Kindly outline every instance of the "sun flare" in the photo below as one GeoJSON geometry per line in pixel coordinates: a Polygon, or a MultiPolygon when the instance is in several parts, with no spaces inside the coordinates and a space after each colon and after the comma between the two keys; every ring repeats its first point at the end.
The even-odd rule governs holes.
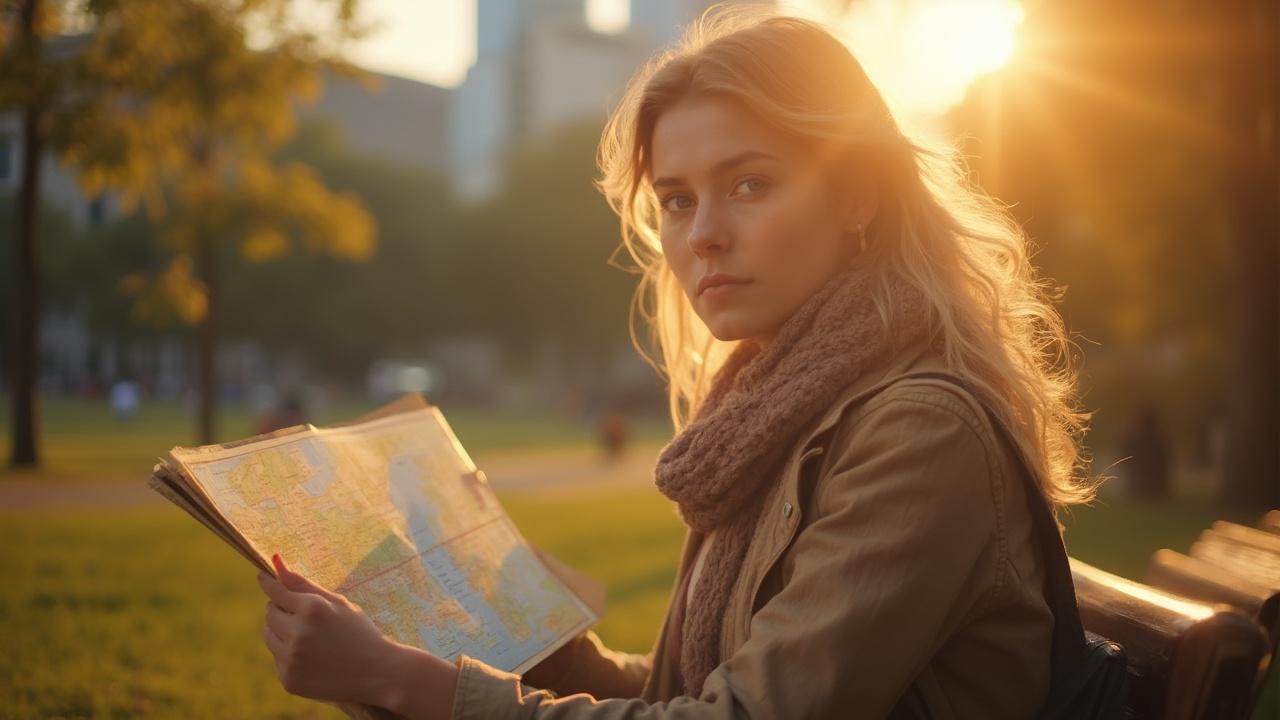
{"type": "Polygon", "coordinates": [[[925,3],[914,4],[905,24],[904,37],[910,46],[921,48],[930,64],[971,82],[977,76],[998,69],[1011,58],[1015,50],[1017,29],[1022,20],[1022,8],[1018,4],[1000,0],[971,1],[967,2],[925,3]]]}
{"type": "MultiPolygon", "coordinates": [[[[1015,0],[868,0],[851,4],[848,11],[835,25],[876,83],[895,106],[909,113],[924,116],[940,114],[959,102],[974,80],[1016,59],[1019,33],[1024,13],[1022,4],[1015,0]]],[[[801,9],[801,5],[791,2],[791,7],[801,9]]],[[[824,7],[810,5],[810,10],[824,7]]]]}

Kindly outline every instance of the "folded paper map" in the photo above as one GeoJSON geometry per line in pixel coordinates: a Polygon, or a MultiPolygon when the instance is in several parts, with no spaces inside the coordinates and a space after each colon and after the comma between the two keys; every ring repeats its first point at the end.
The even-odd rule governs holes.
{"type": "MultiPolygon", "coordinates": [[[[500,505],[482,473],[466,453],[439,409],[414,393],[350,423],[333,427],[297,426],[227,444],[172,449],[154,469],[149,485],[202,523],[257,567],[274,575],[269,555],[279,551],[294,570],[356,602],[387,636],[452,661],[463,653],[503,670],[521,674],[593,623],[603,611],[603,589],[526,542],[500,505]]],[[[392,717],[385,710],[342,705],[352,717],[392,717]]]]}

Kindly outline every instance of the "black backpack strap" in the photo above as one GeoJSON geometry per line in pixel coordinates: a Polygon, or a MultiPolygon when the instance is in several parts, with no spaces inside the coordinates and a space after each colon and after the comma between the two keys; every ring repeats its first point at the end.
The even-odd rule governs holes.
{"type": "Polygon", "coordinates": [[[984,409],[998,433],[1004,435],[1004,441],[1014,452],[1020,461],[1026,496],[1037,540],[1042,549],[1046,567],[1045,579],[1047,594],[1055,620],[1052,649],[1052,678],[1061,678],[1086,651],[1086,638],[1079,614],[1075,589],[1065,545],[1050,507],[1036,478],[1034,467],[1028,460],[1006,425],[962,378],[948,373],[936,372],[916,372],[903,375],[898,379],[913,378],[931,378],[951,382],[966,390],[984,409]]]}

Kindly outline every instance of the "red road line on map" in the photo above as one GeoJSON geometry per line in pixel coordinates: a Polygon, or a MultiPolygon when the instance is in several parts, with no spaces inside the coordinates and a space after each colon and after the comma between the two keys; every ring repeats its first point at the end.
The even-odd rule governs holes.
{"type": "Polygon", "coordinates": [[[459,539],[467,535],[502,519],[503,515],[498,515],[484,522],[445,540],[441,541],[430,547],[398,563],[350,585],[340,587],[335,591],[345,594],[354,589],[436,549],[459,539]]]}

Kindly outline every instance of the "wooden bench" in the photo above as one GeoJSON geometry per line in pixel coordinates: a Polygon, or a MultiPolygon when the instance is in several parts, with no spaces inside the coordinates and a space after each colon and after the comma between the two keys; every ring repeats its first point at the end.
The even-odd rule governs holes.
{"type": "Polygon", "coordinates": [[[1084,628],[1119,643],[1125,651],[1129,673],[1130,706],[1134,719],[1204,720],[1248,720],[1258,701],[1280,641],[1280,511],[1271,511],[1254,528],[1218,521],[1201,535],[1186,555],[1166,548],[1155,552],[1142,583],[1112,575],[1073,558],[1071,564],[1084,628]]]}

